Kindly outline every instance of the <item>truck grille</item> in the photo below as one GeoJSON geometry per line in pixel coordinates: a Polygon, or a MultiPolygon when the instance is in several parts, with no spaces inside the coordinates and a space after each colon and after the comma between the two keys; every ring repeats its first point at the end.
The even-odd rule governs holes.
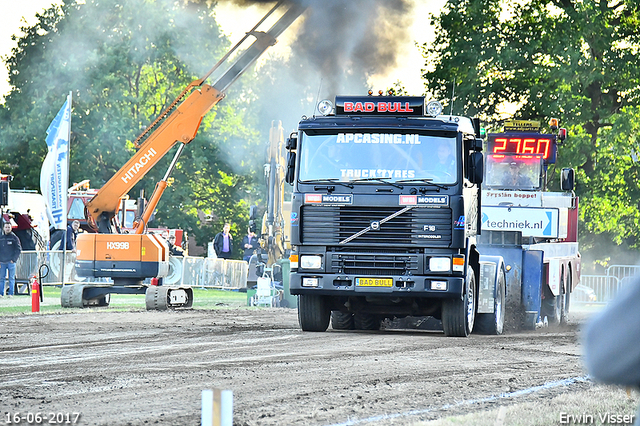
{"type": "Polygon", "coordinates": [[[341,273],[351,275],[405,275],[418,273],[418,255],[394,254],[351,253],[346,253],[334,252],[330,254],[330,271],[333,273],[341,273]]]}
{"type": "MultiPolygon", "coordinates": [[[[360,245],[375,246],[398,246],[449,247],[452,239],[452,214],[450,208],[415,208],[400,215],[381,225],[379,230],[371,230],[345,244],[345,246],[356,246],[360,245]]],[[[303,206],[301,215],[302,235],[302,243],[309,244],[336,245],[341,241],[370,226],[372,221],[379,221],[401,209],[399,206],[389,207],[326,206],[303,206]]]]}

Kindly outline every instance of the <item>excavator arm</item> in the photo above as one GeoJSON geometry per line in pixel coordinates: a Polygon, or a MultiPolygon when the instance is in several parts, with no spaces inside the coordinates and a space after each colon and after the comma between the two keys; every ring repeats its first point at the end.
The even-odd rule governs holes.
{"type": "MultiPolygon", "coordinates": [[[[87,219],[99,232],[78,234],[77,245],[76,272],[80,277],[107,278],[113,279],[114,286],[98,287],[90,285],[66,291],[62,305],[83,307],[88,300],[106,304],[105,294],[115,292],[126,293],[144,291],[143,279],[147,278],[164,277],[169,273],[168,243],[158,236],[144,232],[150,217],[157,205],[167,184],[168,179],[184,147],[194,139],[204,115],[223,98],[228,87],[248,69],[265,50],[276,42],[276,38],[304,12],[305,7],[280,1],[271,11],[202,78],[191,83],[180,95],[134,142],[137,152],[96,194],[86,205],[87,219]],[[135,234],[114,233],[114,220],[120,205],[120,201],[167,153],[175,144],[180,144],[163,179],[157,183],[155,190],[137,223],[135,234]],[[204,83],[218,67],[227,61],[235,50],[249,37],[254,37],[255,41],[237,57],[213,84],[209,85],[204,83]],[[281,7],[287,8],[266,33],[256,29],[272,14],[281,7]]],[[[147,286],[147,307],[165,309],[167,305],[189,307],[193,298],[191,289],[158,290],[159,286],[147,286]]]]}
{"type": "Polygon", "coordinates": [[[167,152],[178,142],[186,144],[195,138],[202,119],[209,110],[222,99],[223,94],[212,87],[204,84],[200,89],[193,91],[189,96],[149,137],[136,153],[98,192],[86,205],[88,213],[98,226],[100,233],[109,233],[109,224],[119,208],[121,197],[128,193],[139,180],[164,157],[167,152]]]}
{"type": "MultiPolygon", "coordinates": [[[[244,73],[261,55],[265,50],[276,43],[276,38],[303,13],[305,8],[299,5],[285,5],[285,2],[279,2],[263,17],[261,21],[202,78],[191,83],[181,94],[135,142],[139,148],[135,154],[97,193],[86,205],[87,219],[97,228],[99,233],[113,233],[112,221],[119,208],[121,198],[129,192],[167,153],[177,143],[187,144],[194,139],[204,115],[223,98],[228,87],[244,73]],[[235,60],[212,86],[203,83],[249,36],[255,37],[255,41],[235,60]],[[263,32],[256,29],[271,15],[282,6],[289,7],[268,31],[263,32]],[[143,143],[138,146],[138,141],[143,139],[143,143]],[[189,92],[185,100],[180,101],[189,92]]],[[[137,233],[142,233],[166,186],[166,181],[182,150],[180,148],[164,179],[159,182],[138,224],[137,233]]]]}

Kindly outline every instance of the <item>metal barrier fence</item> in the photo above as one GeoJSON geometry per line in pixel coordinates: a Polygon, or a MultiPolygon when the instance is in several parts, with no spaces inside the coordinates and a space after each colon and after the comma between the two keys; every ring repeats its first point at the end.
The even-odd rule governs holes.
{"type": "MultiPolygon", "coordinates": [[[[174,265],[181,260],[182,273],[180,275],[180,280],[174,283],[194,287],[232,289],[246,288],[247,284],[248,267],[248,263],[244,261],[213,258],[190,257],[188,256],[183,258],[178,257],[174,257],[172,261],[174,265]]],[[[169,284],[173,284],[170,279],[171,275],[164,280],[169,284]]]]}
{"type": "MultiPolygon", "coordinates": [[[[603,275],[586,275],[582,274],[580,278],[580,285],[592,290],[595,294],[595,301],[589,300],[585,296],[584,300],[577,298],[572,295],[572,302],[587,302],[595,304],[605,304],[614,297],[618,293],[620,281],[615,277],[603,275]]],[[[581,291],[579,287],[577,291],[581,291]]]]}
{"type": "MultiPolygon", "coordinates": [[[[246,288],[248,269],[248,263],[244,261],[185,256],[187,257],[170,257],[170,274],[164,279],[164,283],[170,285],[181,285],[193,287],[229,289],[237,289],[246,288]]],[[[38,270],[42,264],[46,264],[49,270],[47,275],[42,280],[43,285],[63,285],[62,274],[64,257],[64,283],[74,283],[87,282],[85,278],[77,276],[75,269],[75,254],[71,252],[53,251],[23,251],[16,265],[16,281],[26,283],[32,275],[38,276],[38,270]]],[[[108,278],[100,282],[110,282],[108,278]]]]}
{"type": "Polygon", "coordinates": [[[605,275],[581,275],[580,285],[591,290],[595,293],[596,300],[591,302],[597,304],[606,304],[617,295],[621,288],[633,282],[640,272],[640,266],[632,265],[611,265],[605,271],[605,275]]]}

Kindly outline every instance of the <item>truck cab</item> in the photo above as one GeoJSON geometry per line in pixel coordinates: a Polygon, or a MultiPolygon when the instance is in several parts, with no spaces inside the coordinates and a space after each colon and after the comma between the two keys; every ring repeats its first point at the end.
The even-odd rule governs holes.
{"type": "MultiPolygon", "coordinates": [[[[506,121],[504,132],[489,134],[487,140],[487,152],[482,197],[482,234],[478,241],[478,248],[483,256],[499,256],[505,265],[506,295],[506,304],[515,315],[512,319],[523,318],[524,323],[514,325],[532,329],[544,323],[558,324],[566,321],[569,310],[571,292],[579,282],[581,261],[578,249],[578,199],[573,192],[574,182],[574,173],[572,169],[559,170],[560,188],[549,189],[549,169],[556,161],[558,145],[563,143],[566,137],[566,130],[557,128],[557,120],[551,119],[549,125],[552,133],[542,133],[540,121],[506,121]]],[[[482,286],[479,290],[479,315],[490,315],[494,313],[495,289],[490,286],[482,286]]]]}
{"type": "Polygon", "coordinates": [[[478,121],[464,117],[441,115],[442,107],[437,101],[426,104],[423,97],[365,96],[337,96],[335,102],[324,101],[319,104],[320,115],[301,119],[296,133],[287,142],[288,156],[286,180],[293,185],[292,210],[290,219],[292,248],[290,286],[291,294],[299,295],[298,313],[301,329],[309,331],[326,331],[330,321],[334,329],[377,329],[385,318],[432,315],[442,319],[445,333],[454,336],[467,336],[473,328],[477,296],[478,253],[475,247],[480,224],[480,187],[483,164],[478,121]]]}

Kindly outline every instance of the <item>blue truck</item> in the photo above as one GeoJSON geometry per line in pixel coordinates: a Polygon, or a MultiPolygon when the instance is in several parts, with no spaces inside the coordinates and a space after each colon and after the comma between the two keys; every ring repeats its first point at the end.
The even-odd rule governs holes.
{"type": "MultiPolygon", "coordinates": [[[[558,128],[557,120],[551,119],[549,123],[550,133],[541,133],[540,121],[507,121],[503,133],[488,134],[485,174],[482,197],[482,232],[478,242],[478,249],[483,255],[496,257],[504,264],[506,287],[506,305],[500,299],[491,283],[481,283],[479,291],[478,315],[495,316],[494,310],[507,308],[507,324],[531,329],[546,323],[557,324],[567,322],[572,291],[579,284],[581,261],[578,246],[578,199],[574,193],[574,172],[571,168],[558,171],[560,191],[549,191],[550,167],[556,162],[557,148],[566,139],[566,130],[558,128]]],[[[491,269],[490,265],[480,267],[491,269]]]]}

